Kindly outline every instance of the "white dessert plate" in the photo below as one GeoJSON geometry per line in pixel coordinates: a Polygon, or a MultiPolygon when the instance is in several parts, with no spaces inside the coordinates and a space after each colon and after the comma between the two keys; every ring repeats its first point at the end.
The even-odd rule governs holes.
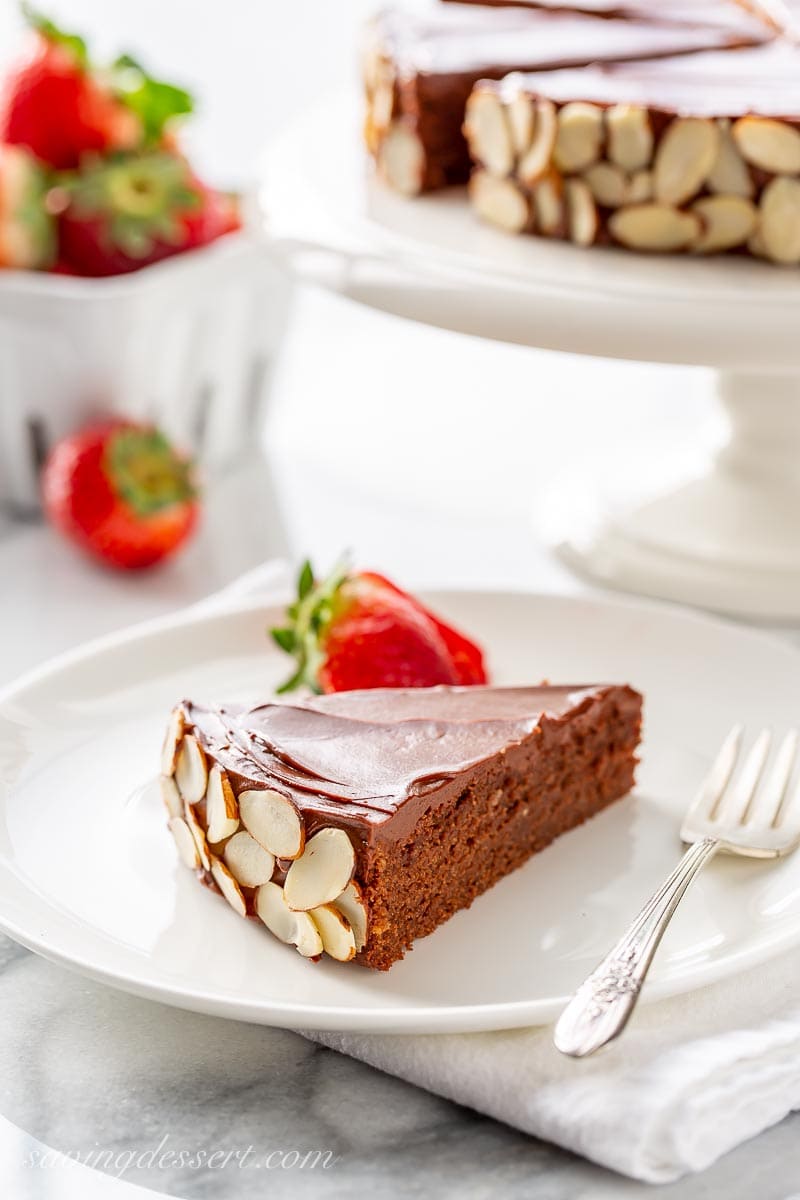
{"type": "MultiPolygon", "coordinates": [[[[45,666],[0,695],[0,927],[26,946],[103,982],[181,1007],[248,1021],[299,1028],[432,1032],[500,1029],[548,1021],[629,922],[646,896],[678,858],[681,812],[707,771],[723,735],[736,720],[782,729],[800,718],[800,652],[765,635],[670,608],[621,600],[496,593],[432,594],[429,601],[484,641],[496,683],[631,681],[646,694],[646,736],[637,792],[579,829],[568,833],[439,929],[385,974],[331,961],[308,962],[200,885],[178,861],[155,779],[164,718],[175,700],[185,696],[208,701],[264,699],[287,667],[263,631],[279,614],[251,602],[233,611],[184,613],[102,640],[45,666]]],[[[730,976],[800,942],[800,858],[799,853],[773,866],[732,859],[716,860],[694,886],[662,946],[645,992],[650,999],[679,993],[730,976]]]]}

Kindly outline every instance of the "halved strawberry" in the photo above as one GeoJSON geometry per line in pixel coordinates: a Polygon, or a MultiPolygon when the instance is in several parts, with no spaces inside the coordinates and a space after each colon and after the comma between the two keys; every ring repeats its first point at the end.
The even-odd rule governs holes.
{"type": "Polygon", "coordinates": [[[45,510],[52,523],[83,550],[110,566],[127,570],[148,567],[169,556],[191,535],[197,523],[198,505],[191,461],[177,453],[159,430],[118,419],[109,419],[90,426],[58,443],[45,464],[42,483],[45,510]]]}
{"type": "Polygon", "coordinates": [[[368,573],[366,577],[378,584],[393,590],[413,604],[434,623],[450,654],[457,672],[459,683],[463,685],[478,685],[487,683],[487,676],[482,649],[464,634],[447,623],[425,606],[415,597],[404,591],[384,576],[374,573],[368,573]]]}
{"type": "Polygon", "coordinates": [[[46,210],[45,197],[48,184],[47,175],[39,163],[27,150],[16,146],[0,145],[0,267],[32,269],[45,269],[53,264],[56,251],[56,231],[54,219],[46,210]]]}
{"type": "Polygon", "coordinates": [[[52,204],[60,210],[59,227],[61,259],[75,272],[93,277],[127,273],[213,239],[221,228],[214,205],[216,194],[196,180],[184,158],[162,150],[133,155],[116,155],[108,159],[96,161],[51,193],[52,204]]]}
{"type": "Polygon", "coordinates": [[[296,659],[297,669],[279,691],[289,691],[304,685],[316,691],[330,692],[379,687],[420,687],[485,682],[485,671],[479,680],[473,663],[467,672],[451,651],[463,641],[481,656],[477,647],[426,610],[424,606],[383,577],[373,573],[334,572],[328,579],[316,583],[309,563],[305,563],[299,576],[297,601],[287,610],[288,625],[271,630],[275,642],[296,659]]]}

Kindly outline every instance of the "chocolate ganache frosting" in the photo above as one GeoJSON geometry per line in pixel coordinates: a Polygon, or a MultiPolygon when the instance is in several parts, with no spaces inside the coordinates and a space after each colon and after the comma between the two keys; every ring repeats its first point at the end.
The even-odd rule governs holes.
{"type": "Polygon", "coordinates": [[[406,807],[418,812],[421,803],[434,803],[436,791],[448,792],[447,784],[503,750],[520,743],[547,723],[563,724],[580,713],[607,690],[605,685],[570,685],[517,688],[488,687],[373,690],[312,697],[300,703],[271,702],[248,709],[234,706],[207,708],[186,701],[183,707],[189,724],[208,753],[226,769],[237,792],[251,786],[271,786],[291,797],[312,826],[335,818],[365,841],[372,841],[376,832],[406,807]]]}
{"type": "Polygon", "coordinates": [[[485,74],[498,78],[502,68],[577,66],[594,61],[652,59],[719,47],[759,43],[768,37],[765,26],[731,6],[731,20],[721,23],[715,10],[706,22],[703,6],[698,3],[693,21],[669,20],[670,13],[653,4],[646,20],[637,20],[635,14],[626,14],[627,19],[615,19],[607,13],[601,17],[556,8],[551,11],[512,7],[490,9],[452,4],[419,10],[387,9],[378,15],[382,42],[396,64],[401,80],[418,74],[450,76],[485,74]]]}
{"type": "MultiPolygon", "coordinates": [[[[532,73],[526,81],[533,90],[559,103],[578,100],[602,104],[630,104],[676,115],[739,117],[743,112],[742,95],[747,95],[746,109],[749,113],[787,118],[800,109],[800,51],[795,43],[777,42],[769,45],[725,51],[712,51],[642,63],[598,64],[578,70],[565,70],[532,73]]],[[[519,76],[510,75],[498,85],[499,92],[513,94],[519,85],[519,76]]]]}

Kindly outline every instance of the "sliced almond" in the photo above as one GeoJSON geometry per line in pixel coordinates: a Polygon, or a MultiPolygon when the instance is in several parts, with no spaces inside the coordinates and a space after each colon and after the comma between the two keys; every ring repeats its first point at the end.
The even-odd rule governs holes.
{"type": "Polygon", "coordinates": [[[296,914],[286,906],[282,888],[276,883],[268,882],[259,887],[255,897],[255,912],[262,921],[279,940],[287,944],[293,944],[297,925],[296,914]]]}
{"type": "Polygon", "coordinates": [[[372,95],[384,77],[388,65],[383,48],[379,39],[376,35],[374,30],[371,34],[363,51],[362,60],[362,77],[367,94],[372,95]]]}
{"type": "Polygon", "coordinates": [[[332,902],[334,908],[338,909],[347,919],[353,931],[356,951],[360,951],[366,943],[367,937],[367,913],[362,891],[360,886],[352,879],[347,887],[337,899],[332,902]]]}
{"type": "Polygon", "coordinates": [[[296,912],[296,923],[295,944],[298,951],[302,956],[308,958],[318,956],[322,951],[321,937],[318,928],[308,913],[304,912],[296,912]]]}
{"type": "Polygon", "coordinates": [[[603,112],[597,105],[575,100],[562,106],[557,115],[557,133],[553,154],[553,162],[558,169],[566,173],[580,172],[598,160],[604,136],[603,112]]]}
{"type": "Polygon", "coordinates": [[[641,170],[634,173],[630,178],[629,191],[627,202],[631,204],[640,204],[648,202],[653,199],[653,176],[650,170],[641,170]]]}
{"type": "Polygon", "coordinates": [[[737,120],[732,127],[732,134],[738,150],[749,163],[766,171],[782,174],[794,174],[800,172],[800,131],[787,123],[771,118],[748,115],[737,120]]]}
{"type": "Polygon", "coordinates": [[[755,230],[759,215],[754,204],[748,199],[738,196],[715,195],[703,197],[692,205],[692,211],[701,218],[703,228],[699,237],[691,246],[692,250],[699,253],[721,252],[745,243],[755,230]]]}
{"type": "Polygon", "coordinates": [[[368,50],[364,60],[364,79],[367,102],[364,133],[367,146],[371,154],[376,155],[394,113],[395,101],[395,72],[393,64],[386,60],[380,46],[374,46],[368,50]]]}
{"type": "Polygon", "coordinates": [[[169,814],[170,818],[178,818],[182,817],[183,809],[183,803],[179,792],[174,780],[171,776],[161,776],[160,783],[162,798],[169,814]]]}
{"type": "Polygon", "coordinates": [[[225,847],[223,856],[225,863],[238,883],[246,887],[256,887],[270,881],[274,870],[275,860],[273,855],[262,847],[248,832],[241,830],[230,838],[225,847]]]}
{"type": "Polygon", "coordinates": [[[372,97],[370,116],[372,126],[378,136],[383,134],[388,128],[392,120],[395,96],[393,83],[381,80],[376,88],[372,97]]]}
{"type": "Polygon", "coordinates": [[[343,892],[352,877],[355,865],[355,854],[351,841],[343,829],[325,828],[314,834],[309,840],[302,855],[291,864],[283,887],[287,904],[294,910],[309,910],[331,902],[343,892]]]}
{"type": "Polygon", "coordinates": [[[796,264],[800,262],[800,181],[779,176],[768,183],[762,193],[760,203],[760,235],[765,255],[774,262],[784,264],[796,264]]]}
{"type": "Polygon", "coordinates": [[[279,885],[269,882],[258,888],[255,899],[255,911],[259,918],[274,935],[283,943],[295,945],[303,957],[313,957],[323,952],[322,938],[316,925],[306,912],[294,912],[287,906],[283,890],[279,885]]]}
{"type": "Polygon", "coordinates": [[[764,258],[768,257],[764,243],[760,227],[757,227],[753,234],[748,241],[747,246],[749,253],[757,257],[764,258]]]}
{"type": "Polygon", "coordinates": [[[482,219],[510,233],[519,233],[528,226],[530,217],[530,206],[527,198],[511,179],[500,179],[482,170],[473,172],[469,185],[470,199],[475,210],[482,219]]]}
{"type": "Polygon", "coordinates": [[[535,107],[532,98],[525,92],[521,90],[513,95],[507,105],[507,112],[511,135],[512,143],[516,156],[520,158],[525,155],[532,143],[535,125],[535,107]]]}
{"type": "Polygon", "coordinates": [[[605,161],[596,163],[583,173],[583,178],[597,203],[604,207],[615,208],[620,206],[629,200],[630,182],[628,175],[617,165],[605,161]]]}
{"type": "Polygon", "coordinates": [[[713,166],[717,157],[719,142],[719,130],[713,121],[703,118],[676,118],[671,122],[662,136],[656,152],[653,173],[655,198],[659,203],[669,205],[680,205],[698,193],[713,166]]]}
{"type": "Polygon", "coordinates": [[[339,961],[350,961],[356,954],[355,936],[348,920],[338,909],[331,905],[324,905],[311,910],[308,914],[318,929],[321,937],[324,951],[331,957],[339,961]]]}
{"type": "Polygon", "coordinates": [[[201,863],[195,840],[187,823],[181,817],[172,817],[168,823],[169,828],[175,841],[182,862],[189,868],[195,870],[199,868],[201,863]]]}
{"type": "Polygon", "coordinates": [[[368,151],[371,156],[377,157],[383,135],[383,131],[379,129],[372,119],[372,107],[368,101],[365,112],[362,129],[363,138],[368,151]]]}
{"type": "Polygon", "coordinates": [[[556,108],[551,101],[544,99],[536,101],[534,127],[531,145],[519,163],[517,175],[524,184],[531,186],[545,173],[550,165],[558,129],[556,108]]]}
{"type": "Polygon", "coordinates": [[[185,729],[185,717],[182,708],[176,706],[171,713],[162,747],[161,760],[161,773],[166,776],[173,776],[176,770],[178,754],[185,729]]]}
{"type": "Polygon", "coordinates": [[[699,236],[702,230],[700,219],[693,213],[682,212],[665,205],[655,204],[644,204],[622,207],[609,217],[608,228],[614,239],[629,248],[647,252],[668,252],[683,249],[699,236]]]}
{"type": "Polygon", "coordinates": [[[247,915],[246,902],[238,883],[224,862],[217,858],[213,858],[210,867],[211,873],[224,897],[235,911],[243,918],[247,915]]]}
{"type": "Polygon", "coordinates": [[[720,119],[717,123],[719,131],[719,139],[717,155],[713,166],[706,180],[707,187],[712,193],[741,196],[745,198],[752,198],[755,189],[750,170],[738,150],[731,133],[730,121],[720,119]]]}
{"type": "Polygon", "coordinates": [[[575,178],[565,181],[565,193],[567,206],[569,238],[572,242],[580,246],[589,246],[594,242],[597,236],[599,223],[596,203],[590,189],[584,180],[575,178]]]}
{"type": "Polygon", "coordinates": [[[176,783],[185,802],[189,804],[199,803],[205,796],[208,779],[208,775],[205,754],[193,734],[186,734],[178,752],[175,774],[176,783]]]}
{"type": "Polygon", "coordinates": [[[227,775],[218,764],[213,764],[209,775],[206,797],[207,838],[212,843],[218,843],[233,835],[239,827],[238,805],[227,775]]]}
{"type": "Polygon", "coordinates": [[[193,808],[188,804],[184,803],[184,820],[188,827],[193,837],[202,866],[206,870],[210,870],[210,857],[208,851],[205,833],[198,821],[193,808]]]}
{"type": "Polygon", "coordinates": [[[533,202],[535,218],[535,229],[548,236],[562,236],[565,230],[565,211],[563,195],[563,181],[556,171],[551,170],[536,184],[533,195],[533,202]]]}
{"type": "Polygon", "coordinates": [[[425,151],[417,134],[401,121],[395,121],[389,127],[379,149],[377,159],[380,173],[389,185],[401,194],[411,196],[419,194],[422,190],[425,167],[425,151]]]}
{"type": "Polygon", "coordinates": [[[621,104],[610,107],[606,113],[606,126],[608,138],[608,158],[626,172],[632,173],[649,166],[652,159],[654,140],[649,116],[646,109],[635,105],[621,104]]]}
{"type": "Polygon", "coordinates": [[[302,854],[305,843],[305,834],[302,820],[294,805],[288,798],[274,790],[246,790],[239,795],[239,809],[242,823],[257,842],[277,858],[294,860],[302,854]]]}
{"type": "Polygon", "coordinates": [[[504,179],[511,171],[514,164],[514,152],[510,127],[505,108],[494,91],[478,89],[471,94],[466,109],[464,131],[473,160],[478,162],[493,176],[504,179]]]}

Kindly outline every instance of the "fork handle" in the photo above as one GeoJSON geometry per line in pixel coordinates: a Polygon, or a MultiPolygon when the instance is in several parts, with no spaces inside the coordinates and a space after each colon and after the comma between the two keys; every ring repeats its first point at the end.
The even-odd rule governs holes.
{"type": "Polygon", "coordinates": [[[619,1035],[625,1027],[637,1003],[641,987],[662,937],[683,896],[697,873],[715,854],[721,844],[716,839],[702,839],[691,845],[665,883],[648,901],[626,933],[575,993],[556,1024],[554,1036],[555,1045],[563,1053],[576,1058],[591,1054],[619,1035]]]}

